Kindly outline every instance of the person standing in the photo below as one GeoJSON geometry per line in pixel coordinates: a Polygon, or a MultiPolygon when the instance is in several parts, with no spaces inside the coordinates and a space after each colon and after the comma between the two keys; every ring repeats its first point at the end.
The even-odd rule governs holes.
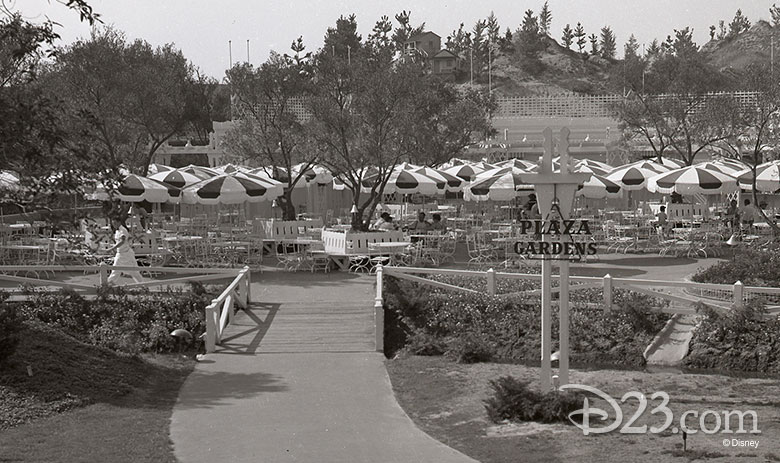
{"type": "Polygon", "coordinates": [[[739,224],[739,215],[738,204],[736,200],[731,200],[725,212],[724,217],[725,223],[729,228],[734,229],[738,228],[739,224]]]}
{"type": "MultiPolygon", "coordinates": [[[[113,267],[132,267],[139,268],[137,262],[131,243],[131,237],[129,232],[123,221],[115,217],[112,221],[112,226],[115,230],[114,235],[115,245],[108,249],[108,252],[116,252],[113,263],[113,267]]],[[[142,282],[143,278],[139,270],[117,270],[113,269],[107,280],[111,284],[123,274],[132,278],[136,282],[142,282]]]]}
{"type": "Polygon", "coordinates": [[[743,229],[752,230],[753,225],[759,214],[755,206],[751,204],[750,199],[744,199],[744,206],[740,212],[741,221],[743,229]]]}
{"type": "Polygon", "coordinates": [[[667,215],[665,211],[666,207],[662,205],[659,211],[656,215],[656,222],[655,224],[659,231],[661,238],[664,239],[666,238],[668,229],[669,228],[668,223],[668,219],[667,215]]]}

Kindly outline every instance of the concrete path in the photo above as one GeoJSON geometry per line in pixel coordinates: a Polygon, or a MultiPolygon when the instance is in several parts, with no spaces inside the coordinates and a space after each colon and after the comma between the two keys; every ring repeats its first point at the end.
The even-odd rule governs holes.
{"type": "Polygon", "coordinates": [[[373,310],[374,278],[341,273],[327,275],[317,274],[267,272],[252,284],[253,301],[263,301],[237,317],[226,334],[226,340],[217,353],[206,356],[184,384],[172,416],[171,435],[176,456],[181,463],[223,462],[469,462],[473,460],[435,440],[418,429],[396,402],[384,364],[384,356],[374,351],[373,310]]]}
{"type": "Polygon", "coordinates": [[[647,352],[646,360],[648,364],[655,365],[676,365],[687,355],[690,342],[692,338],[694,329],[699,318],[697,315],[680,315],[670,322],[670,325],[661,332],[659,338],[655,344],[655,348],[647,352]]]}

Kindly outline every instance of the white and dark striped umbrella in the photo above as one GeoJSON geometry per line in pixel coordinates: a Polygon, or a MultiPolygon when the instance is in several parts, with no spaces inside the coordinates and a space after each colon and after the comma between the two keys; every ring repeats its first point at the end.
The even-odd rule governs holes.
{"type": "Polygon", "coordinates": [[[148,170],[147,171],[149,176],[156,174],[160,172],[169,172],[175,170],[173,167],[162,164],[157,163],[153,163],[148,166],[148,170]]]}
{"type": "Polygon", "coordinates": [[[7,170],[0,170],[0,189],[11,190],[15,190],[19,189],[20,181],[19,176],[15,173],[11,171],[7,170]]]}
{"type": "Polygon", "coordinates": [[[195,176],[203,180],[204,180],[218,176],[220,173],[214,169],[207,167],[194,165],[190,164],[190,165],[176,169],[178,171],[187,173],[195,176]]]}
{"type": "MultiPolygon", "coordinates": [[[[414,194],[431,195],[442,194],[445,190],[445,182],[436,180],[428,176],[400,168],[395,168],[391,174],[384,189],[384,194],[391,194],[395,193],[404,194],[414,194]]],[[[377,174],[364,178],[361,183],[363,192],[369,192],[377,180],[377,174]]]]}
{"type": "MultiPolygon", "coordinates": [[[[780,189],[780,160],[760,164],[756,169],[756,190],[762,192],[774,192],[780,189]]],[[[752,184],[753,174],[752,169],[748,168],[738,173],[737,177],[740,187],[748,190],[752,190],[752,184]]]]}
{"type": "Polygon", "coordinates": [[[705,161],[696,165],[702,165],[706,168],[712,170],[716,170],[723,173],[737,177],[738,175],[750,166],[738,160],[730,159],[715,159],[717,160],[705,161]]]}
{"type": "Polygon", "coordinates": [[[484,170],[475,165],[467,164],[456,165],[443,169],[443,172],[457,177],[462,179],[466,181],[470,181],[474,180],[479,173],[484,172],[484,170]]]}
{"type": "Polygon", "coordinates": [[[594,174],[580,186],[577,192],[577,195],[592,199],[613,198],[622,196],[622,192],[623,190],[620,185],[607,179],[602,176],[594,174]]]}
{"type": "Polygon", "coordinates": [[[606,179],[618,184],[626,190],[630,191],[644,189],[649,179],[661,173],[657,170],[630,164],[617,168],[605,176],[606,179]]]}
{"type": "Polygon", "coordinates": [[[572,171],[575,173],[588,173],[601,176],[605,176],[609,174],[611,170],[605,170],[593,165],[578,163],[574,165],[572,171]]]}
{"type": "Polygon", "coordinates": [[[612,171],[614,167],[606,163],[585,158],[587,159],[576,160],[574,164],[575,168],[582,168],[586,167],[594,170],[594,172],[597,170],[603,171],[608,173],[612,171]]]}
{"type": "MultiPolygon", "coordinates": [[[[345,181],[346,176],[340,175],[334,175],[333,182],[333,189],[337,191],[341,191],[348,188],[347,184],[345,181]]],[[[375,176],[378,172],[378,168],[371,166],[362,169],[361,173],[361,179],[370,177],[375,176]]]]}
{"type": "Polygon", "coordinates": [[[682,195],[707,194],[724,194],[734,192],[739,188],[736,179],[729,175],[694,165],[675,169],[668,172],[656,175],[648,180],[647,189],[652,192],[667,194],[676,193],[682,195]]]}
{"type": "Polygon", "coordinates": [[[232,175],[236,177],[245,178],[259,183],[267,187],[270,192],[266,193],[274,198],[283,195],[286,185],[286,183],[273,179],[266,175],[255,174],[244,172],[236,172],[230,175],[232,175]]]}
{"type": "Polygon", "coordinates": [[[202,181],[203,179],[190,173],[176,170],[172,170],[170,171],[163,171],[149,176],[148,178],[168,184],[178,188],[182,188],[202,181]]]}
{"type": "MultiPolygon", "coordinates": [[[[134,174],[130,174],[119,184],[116,190],[117,198],[126,202],[138,202],[147,201],[153,203],[178,203],[180,199],[181,191],[180,189],[156,180],[134,174]]],[[[95,191],[90,197],[97,200],[108,200],[110,197],[104,185],[98,185],[95,191]]]]}
{"type": "Polygon", "coordinates": [[[655,171],[659,173],[667,172],[671,170],[683,167],[683,164],[677,161],[666,158],[662,158],[660,163],[654,158],[652,159],[646,159],[634,162],[627,164],[622,167],[629,166],[636,166],[655,171]]]}
{"type": "Polygon", "coordinates": [[[504,201],[512,200],[520,196],[526,196],[534,192],[533,185],[523,183],[520,177],[523,172],[514,168],[506,167],[484,172],[474,181],[464,189],[464,199],[471,201],[483,201],[487,200],[504,201]]]}
{"type": "Polygon", "coordinates": [[[229,163],[228,164],[216,167],[215,170],[219,173],[231,174],[239,171],[244,172],[248,172],[251,170],[246,167],[229,163]]]}
{"type": "Polygon", "coordinates": [[[258,182],[245,177],[240,177],[228,174],[224,174],[213,178],[205,180],[182,190],[182,202],[186,204],[202,204],[207,205],[252,203],[274,199],[277,195],[269,194],[269,188],[258,182]]]}
{"type": "MultiPolygon", "coordinates": [[[[314,184],[323,185],[333,182],[333,175],[328,169],[323,166],[317,165],[311,165],[303,174],[304,183],[299,181],[296,185],[314,184]]],[[[298,175],[301,170],[305,167],[304,163],[295,165],[292,169],[294,175],[298,175]]]]}
{"type": "Polygon", "coordinates": [[[510,167],[522,170],[528,172],[538,169],[538,165],[535,163],[530,161],[513,158],[507,160],[496,163],[496,167],[510,167]]]}
{"type": "Polygon", "coordinates": [[[462,179],[442,171],[428,167],[422,167],[414,171],[416,173],[422,174],[432,178],[438,182],[444,182],[444,190],[450,192],[461,192],[466,182],[462,179]]]}

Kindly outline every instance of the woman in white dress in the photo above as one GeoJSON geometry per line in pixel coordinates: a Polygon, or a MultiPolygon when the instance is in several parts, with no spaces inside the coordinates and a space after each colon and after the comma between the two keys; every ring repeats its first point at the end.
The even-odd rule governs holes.
{"type": "MultiPolygon", "coordinates": [[[[112,226],[115,230],[114,237],[116,244],[107,251],[116,251],[113,266],[132,267],[138,268],[138,266],[134,252],[132,248],[130,233],[122,220],[116,219],[112,219],[112,226]]],[[[108,283],[112,283],[123,274],[132,278],[136,282],[140,282],[144,279],[139,271],[117,270],[113,270],[107,279],[108,283]]]]}

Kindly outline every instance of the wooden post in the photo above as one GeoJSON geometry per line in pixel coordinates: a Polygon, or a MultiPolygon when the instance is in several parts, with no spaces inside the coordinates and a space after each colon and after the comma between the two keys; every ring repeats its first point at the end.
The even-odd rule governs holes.
{"type": "Polygon", "coordinates": [[[613,284],[611,275],[608,274],[603,277],[603,287],[604,307],[604,311],[608,312],[612,310],[612,292],[613,284]]]}
{"type": "Polygon", "coordinates": [[[496,283],[495,272],[493,268],[491,268],[486,271],[487,285],[487,291],[490,296],[496,296],[496,283]]]}
{"type": "Polygon", "coordinates": [[[740,281],[736,281],[733,286],[733,304],[735,308],[739,308],[743,307],[744,293],[744,286],[740,281]]]}
{"type": "Polygon", "coordinates": [[[384,352],[384,319],[383,296],[383,267],[381,263],[376,266],[376,286],[377,284],[374,308],[375,330],[375,347],[377,352],[384,352]]]}
{"type": "Polygon", "coordinates": [[[569,282],[569,260],[564,260],[560,262],[559,269],[560,280],[559,285],[560,290],[559,295],[559,347],[560,351],[558,380],[559,384],[555,387],[568,384],[569,380],[569,282]]]}
{"type": "MultiPolygon", "coordinates": [[[[551,387],[551,304],[552,268],[551,261],[548,256],[544,255],[542,263],[541,288],[541,360],[540,385],[542,393],[548,392],[551,387]]],[[[543,242],[549,242],[548,235],[543,235],[543,242]]]]}
{"type": "Polygon", "coordinates": [[[108,277],[109,275],[108,268],[104,262],[99,263],[99,276],[100,286],[105,286],[108,282],[108,277]]]}
{"type": "Polygon", "coordinates": [[[212,353],[215,351],[217,322],[216,319],[215,307],[217,307],[214,300],[210,305],[206,307],[205,315],[206,323],[206,353],[212,353]]]}

